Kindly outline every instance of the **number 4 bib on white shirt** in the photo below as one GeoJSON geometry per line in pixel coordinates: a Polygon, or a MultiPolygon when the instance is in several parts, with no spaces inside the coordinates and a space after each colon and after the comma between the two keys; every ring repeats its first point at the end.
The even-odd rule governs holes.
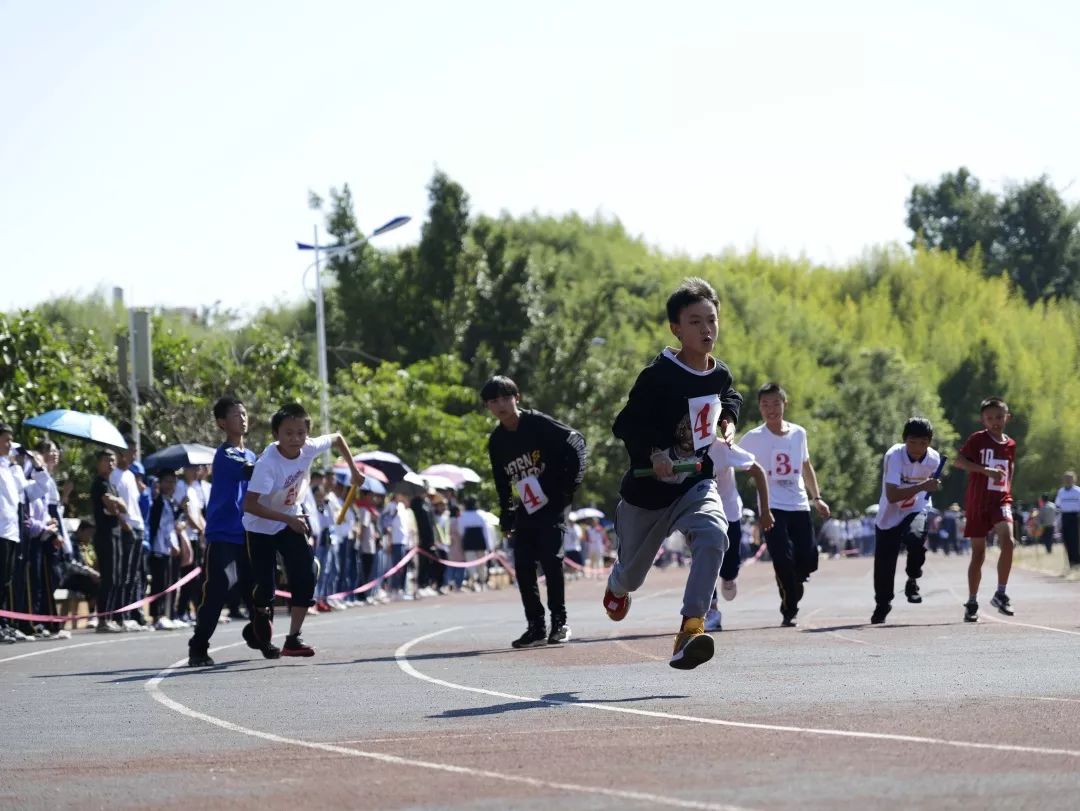
{"type": "Polygon", "coordinates": [[[538,511],[550,501],[542,489],[536,476],[528,476],[516,482],[515,486],[522,504],[529,515],[538,511]]]}
{"type": "Polygon", "coordinates": [[[721,408],[720,398],[716,395],[706,395],[689,399],[689,416],[695,451],[708,446],[716,440],[716,429],[720,414],[721,408]]]}

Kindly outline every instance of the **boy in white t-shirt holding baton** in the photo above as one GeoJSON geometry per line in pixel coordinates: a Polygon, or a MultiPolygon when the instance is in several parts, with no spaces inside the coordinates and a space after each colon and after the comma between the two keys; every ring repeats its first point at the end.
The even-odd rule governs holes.
{"type": "MultiPolygon", "coordinates": [[[[743,505],[737,489],[735,470],[747,472],[753,480],[757,491],[760,514],[759,523],[763,532],[773,527],[774,520],[770,508],[768,482],[764,468],[756,462],[754,456],[736,444],[729,445],[724,442],[714,442],[709,448],[708,454],[713,462],[714,476],[727,520],[729,545],[720,568],[721,592],[725,600],[733,600],[737,592],[736,582],[741,562],[742,525],[741,521],[743,505]]],[[[705,632],[722,632],[722,617],[718,607],[718,593],[714,590],[710,606],[705,618],[705,632]]]]}
{"type": "Polygon", "coordinates": [[[281,649],[281,656],[313,656],[315,651],[301,639],[300,632],[307,611],[314,603],[315,575],[310,523],[302,508],[310,487],[310,467],[315,458],[333,447],[346,461],[351,471],[353,484],[359,486],[365,479],[353,460],[351,451],[340,432],[309,439],[310,417],[300,404],[286,404],[273,415],[271,426],[275,442],[268,446],[255,464],[243,503],[245,528],[253,581],[252,600],[255,612],[252,622],[256,642],[264,647],[271,643],[277,554],[281,554],[290,590],[290,630],[281,649]]]}
{"type": "Polygon", "coordinates": [[[917,581],[921,576],[926,554],[927,511],[930,506],[929,494],[940,490],[940,476],[946,459],[929,446],[933,438],[933,429],[928,419],[911,417],[904,425],[902,436],[903,442],[892,446],[884,455],[881,497],[875,524],[876,541],[874,563],[875,609],[871,618],[871,624],[882,624],[890,611],[893,597],[896,566],[901,545],[907,548],[905,596],[910,603],[922,603],[917,581]]]}

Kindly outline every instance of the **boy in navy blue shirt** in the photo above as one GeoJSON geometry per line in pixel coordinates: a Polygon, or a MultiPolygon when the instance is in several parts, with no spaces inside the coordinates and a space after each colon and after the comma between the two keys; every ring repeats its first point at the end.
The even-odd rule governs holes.
{"type": "MultiPolygon", "coordinates": [[[[218,426],[226,434],[226,441],[217,449],[212,468],[213,485],[206,511],[206,550],[204,566],[205,584],[202,601],[198,608],[195,630],[189,644],[189,667],[214,665],[208,653],[209,641],[217,625],[221,611],[234,587],[249,601],[251,590],[251,569],[245,545],[245,533],[242,521],[244,499],[256,458],[255,453],[244,446],[244,438],[248,429],[248,417],[244,404],[234,396],[224,396],[215,403],[213,413],[218,426]]],[[[258,644],[250,623],[243,628],[243,636],[249,647],[260,650],[267,659],[280,657],[280,650],[270,642],[258,644]]],[[[250,602],[248,614],[252,616],[250,602]]]]}

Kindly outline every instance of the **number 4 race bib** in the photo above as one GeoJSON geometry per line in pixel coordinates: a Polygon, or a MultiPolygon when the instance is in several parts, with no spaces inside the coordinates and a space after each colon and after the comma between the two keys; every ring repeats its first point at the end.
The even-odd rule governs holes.
{"type": "Polygon", "coordinates": [[[716,395],[707,395],[689,399],[689,416],[695,451],[712,444],[716,439],[716,430],[721,410],[720,398],[716,395]]]}
{"type": "Polygon", "coordinates": [[[543,491],[536,476],[528,476],[516,482],[515,486],[522,504],[529,515],[535,513],[548,503],[549,499],[543,491]]]}

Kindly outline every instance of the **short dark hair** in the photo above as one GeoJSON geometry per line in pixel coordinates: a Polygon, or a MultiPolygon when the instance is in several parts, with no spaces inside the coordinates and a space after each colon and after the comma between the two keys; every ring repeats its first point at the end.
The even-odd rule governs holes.
{"type": "Polygon", "coordinates": [[[0,422],[0,434],[6,433],[13,435],[14,431],[11,425],[4,422],[0,422]]]}
{"type": "Polygon", "coordinates": [[[217,419],[223,419],[227,418],[229,411],[235,406],[240,405],[244,405],[243,401],[231,395],[226,395],[219,398],[215,403],[213,407],[213,416],[217,419]]]}
{"type": "Polygon", "coordinates": [[[468,496],[464,501],[464,506],[465,510],[476,510],[478,506],[478,502],[475,496],[468,496]]]}
{"type": "Polygon", "coordinates": [[[764,396],[778,394],[785,403],[788,401],[787,393],[778,382],[767,382],[759,388],[757,395],[759,401],[764,396]]]}
{"type": "Polygon", "coordinates": [[[50,439],[43,439],[35,444],[34,449],[37,453],[46,454],[58,446],[50,439]]]}
{"type": "Polygon", "coordinates": [[[986,410],[990,408],[997,407],[1003,408],[1009,414],[1009,407],[1002,397],[992,396],[983,400],[980,404],[979,410],[981,415],[986,410]]]}
{"type": "Polygon", "coordinates": [[[124,434],[123,437],[126,446],[125,450],[134,450],[136,446],[135,440],[132,435],[128,434],[124,434]]]}
{"type": "Polygon", "coordinates": [[[96,462],[107,456],[115,457],[115,450],[108,448],[104,448],[97,451],[94,457],[96,462]]]}
{"type": "MultiPolygon", "coordinates": [[[[175,479],[177,478],[177,474],[175,470],[167,469],[159,472],[158,477],[159,482],[164,479],[168,477],[175,479]]],[[[153,479],[152,475],[149,479],[153,479]]]]}
{"type": "Polygon", "coordinates": [[[689,277],[684,279],[680,285],[671,295],[668,299],[666,305],[667,316],[670,323],[678,323],[681,312],[688,306],[703,301],[710,302],[719,310],[719,299],[713,287],[706,281],[698,277],[689,277]]]}
{"type": "Polygon", "coordinates": [[[912,417],[907,420],[903,428],[902,437],[905,441],[908,437],[933,439],[933,428],[931,423],[928,419],[920,417],[912,417]]]}
{"type": "Polygon", "coordinates": [[[305,420],[308,429],[310,432],[311,424],[310,416],[301,404],[297,403],[287,403],[281,407],[273,416],[271,422],[272,433],[276,434],[284,420],[292,418],[305,420]]]}
{"type": "Polygon", "coordinates": [[[509,396],[520,397],[520,391],[516,383],[509,377],[500,375],[496,375],[489,379],[483,386],[480,391],[480,396],[483,402],[487,402],[505,396],[509,396]]]}

